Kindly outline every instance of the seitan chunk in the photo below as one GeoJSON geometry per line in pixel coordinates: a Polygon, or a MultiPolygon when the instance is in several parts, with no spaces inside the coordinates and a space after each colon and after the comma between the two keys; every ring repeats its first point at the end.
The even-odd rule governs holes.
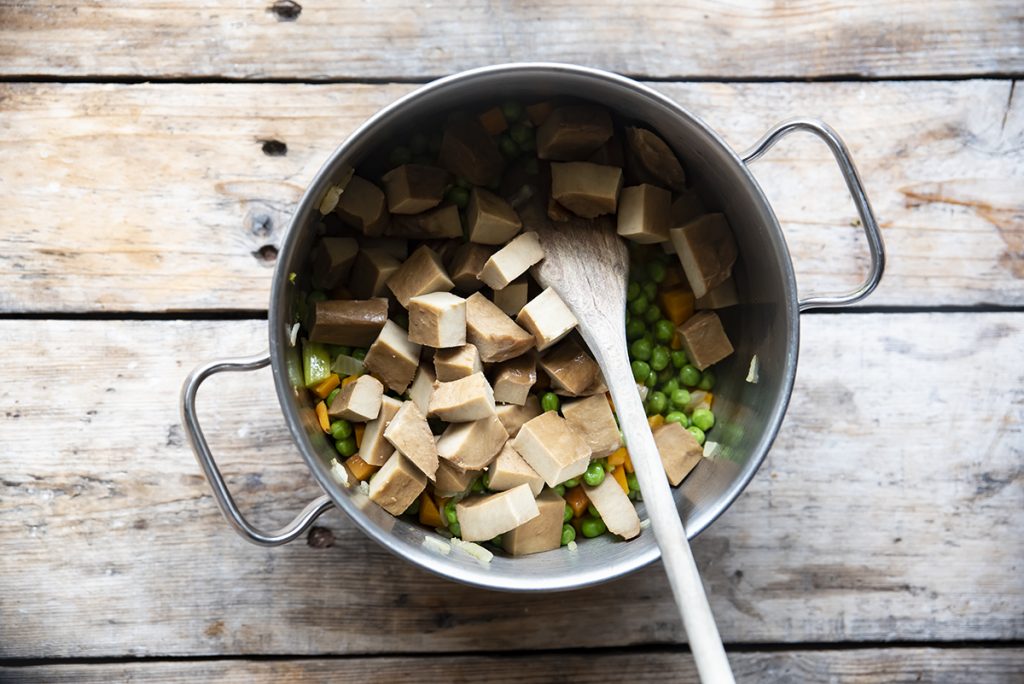
{"type": "Polygon", "coordinates": [[[457,177],[463,178],[474,186],[489,186],[500,179],[505,163],[496,142],[487,132],[477,119],[466,117],[454,117],[448,123],[445,128],[440,149],[438,163],[457,177]]]}
{"type": "Polygon", "coordinates": [[[536,362],[533,354],[525,354],[516,358],[503,362],[496,367],[494,378],[494,398],[496,402],[509,403],[519,405],[525,404],[530,391],[537,379],[536,362]]]}
{"type": "Polygon", "coordinates": [[[650,184],[642,184],[623,188],[619,200],[617,219],[617,232],[620,236],[641,244],[649,244],[669,241],[671,196],[668,191],[650,184]]]}
{"type": "Polygon", "coordinates": [[[388,287],[402,306],[408,308],[409,302],[413,297],[434,292],[449,292],[455,285],[449,278],[437,253],[425,245],[421,245],[391,276],[386,283],[388,287]]]}
{"type": "Polygon", "coordinates": [[[529,268],[543,259],[544,255],[539,239],[535,233],[530,232],[521,234],[491,256],[485,263],[479,277],[486,284],[496,290],[506,287],[514,280],[525,273],[529,268]]]}
{"type": "Polygon", "coordinates": [[[484,371],[479,352],[475,346],[471,344],[461,346],[448,349],[438,349],[434,355],[434,365],[437,381],[448,382],[469,376],[484,371]]]}
{"type": "Polygon", "coordinates": [[[535,499],[539,512],[538,516],[506,533],[502,534],[502,545],[505,551],[515,556],[537,553],[560,548],[566,501],[552,490],[547,489],[535,499]]]}
{"type": "Polygon", "coordinates": [[[380,412],[376,419],[367,422],[358,455],[367,463],[376,466],[382,466],[394,449],[383,437],[384,431],[390,422],[401,407],[403,402],[386,395],[382,397],[380,412]]]}
{"type": "Polygon", "coordinates": [[[369,497],[394,516],[398,516],[406,511],[425,489],[427,479],[420,470],[400,453],[395,451],[371,479],[369,485],[369,497]]]}
{"type": "Polygon", "coordinates": [[[732,354],[734,350],[717,314],[711,311],[703,311],[694,315],[677,328],[678,332],[682,339],[682,345],[691,363],[702,371],[732,354]]]}
{"type": "Polygon", "coordinates": [[[459,469],[468,470],[479,470],[489,465],[496,457],[508,438],[508,434],[497,416],[492,416],[471,422],[455,423],[448,426],[437,442],[437,449],[440,456],[459,469]]]}
{"type": "Polygon", "coordinates": [[[429,363],[421,363],[417,371],[413,381],[408,391],[409,399],[414,402],[421,412],[425,415],[428,413],[430,399],[434,390],[434,384],[436,379],[434,371],[432,367],[429,363]]]}
{"type": "Polygon", "coordinates": [[[564,390],[573,395],[584,395],[600,376],[600,371],[597,364],[583,347],[573,337],[563,341],[540,357],[540,367],[548,375],[555,390],[564,390]]]}
{"type": "Polygon", "coordinates": [[[409,319],[409,340],[436,348],[460,347],[466,343],[466,307],[464,298],[445,292],[434,292],[410,298],[408,307],[409,319]]]}
{"type": "Polygon", "coordinates": [[[584,490],[589,500],[597,510],[609,531],[626,539],[630,539],[640,534],[640,521],[634,505],[615,478],[609,476],[604,478],[600,484],[594,487],[584,484],[584,490]]]}
{"type": "Polygon", "coordinates": [[[437,382],[429,405],[428,414],[449,422],[467,422],[495,416],[495,401],[492,389],[483,373],[479,372],[464,378],[448,382],[437,382]]]}
{"type": "Polygon", "coordinates": [[[393,214],[384,234],[390,238],[403,239],[431,240],[463,237],[463,231],[458,209],[455,205],[443,205],[434,209],[419,214],[411,215],[393,214]]]}
{"type": "Polygon", "coordinates": [[[382,383],[371,375],[361,375],[353,382],[347,383],[336,396],[328,409],[328,416],[333,419],[339,418],[356,422],[364,422],[376,419],[380,412],[384,389],[382,383]]]}
{"type": "Polygon", "coordinates": [[[718,309],[726,308],[737,305],[739,301],[734,279],[730,277],[707,292],[703,297],[696,299],[695,304],[695,308],[699,310],[718,309]]]}
{"type": "Polygon", "coordinates": [[[488,468],[488,489],[495,491],[504,491],[525,483],[529,485],[534,496],[538,495],[544,487],[544,480],[513,448],[509,440],[502,448],[497,457],[488,468]]]}
{"type": "Polygon", "coordinates": [[[474,243],[489,245],[501,245],[506,243],[522,229],[522,221],[511,205],[500,197],[482,188],[474,188],[470,193],[469,201],[466,211],[466,218],[469,240],[474,243]]]}
{"type": "Polygon", "coordinates": [[[702,458],[703,449],[692,434],[676,422],[671,422],[663,425],[654,431],[654,437],[666,474],[671,485],[676,487],[695,468],[702,458]]]}
{"type": "Polygon", "coordinates": [[[379,379],[390,389],[400,394],[404,393],[413,379],[419,365],[420,345],[409,341],[408,332],[389,319],[377,338],[369,348],[364,361],[364,367],[379,379]]]}
{"type": "Polygon", "coordinates": [[[349,290],[356,299],[369,299],[383,296],[387,293],[386,282],[401,266],[401,262],[386,250],[379,248],[364,248],[358,254],[353,265],[349,280],[349,290]]]}
{"type": "Polygon", "coordinates": [[[383,234],[389,220],[384,192],[371,182],[359,176],[354,175],[339,198],[335,211],[345,225],[361,232],[367,236],[378,236],[383,234]]]}
{"type": "Polygon", "coordinates": [[[682,226],[670,230],[670,235],[690,287],[696,298],[703,297],[707,292],[729,278],[734,264],[737,258],[737,249],[732,232],[724,215],[719,212],[702,216],[682,226]]]}
{"type": "Polygon", "coordinates": [[[439,463],[434,486],[434,492],[438,497],[445,498],[466,492],[482,472],[478,470],[461,470],[442,458],[439,463]]]}
{"type": "Polygon", "coordinates": [[[613,136],[613,126],[611,118],[607,110],[591,105],[567,105],[554,109],[537,131],[537,154],[539,158],[558,161],[572,161],[585,160],[613,136]]]}
{"type": "Polygon", "coordinates": [[[311,281],[314,288],[328,290],[333,288],[348,277],[360,246],[355,239],[344,237],[324,237],[317,244],[312,253],[312,276],[311,281]]]}
{"type": "Polygon", "coordinates": [[[537,351],[543,351],[561,340],[575,328],[578,322],[576,318],[555,290],[549,287],[522,308],[516,319],[517,324],[533,334],[537,351]]]}
{"type": "Polygon", "coordinates": [[[547,411],[525,423],[519,431],[513,442],[513,447],[545,481],[549,486],[553,487],[586,471],[590,461],[591,451],[584,439],[575,432],[563,418],[553,411],[547,411]]]}
{"type": "Polygon", "coordinates": [[[377,338],[387,321],[388,303],[384,297],[365,300],[331,300],[314,302],[309,337],[310,341],[339,345],[362,347],[368,346],[377,338]]]}
{"type": "Polygon", "coordinates": [[[525,423],[541,414],[541,408],[538,398],[534,395],[530,395],[522,406],[511,404],[496,405],[496,414],[508,433],[510,437],[516,437],[521,428],[525,423]]]}
{"type": "Polygon", "coordinates": [[[551,195],[557,202],[580,217],[592,219],[602,215],[616,212],[619,194],[623,183],[622,170],[617,167],[595,164],[587,162],[551,163],[551,174],[552,178],[551,195]]]}
{"type": "Polygon", "coordinates": [[[389,211],[393,214],[419,214],[440,204],[450,179],[449,174],[442,169],[430,166],[417,164],[406,164],[393,169],[382,177],[386,192],[389,211]]]}
{"type": "Polygon", "coordinates": [[[672,227],[680,227],[699,217],[704,214],[709,213],[700,194],[696,189],[691,188],[686,190],[673,201],[670,210],[670,220],[672,227]]]}
{"type": "Polygon", "coordinates": [[[470,243],[465,243],[457,247],[452,254],[450,259],[446,261],[449,275],[454,284],[454,289],[458,292],[469,295],[483,287],[479,275],[487,261],[496,250],[491,247],[470,243]]]}
{"type": "Polygon", "coordinates": [[[433,480],[438,466],[438,449],[425,416],[412,401],[405,401],[388,425],[383,434],[384,438],[430,479],[433,480]]]}
{"type": "Polygon", "coordinates": [[[562,413],[569,424],[585,440],[592,450],[594,458],[602,458],[611,454],[622,446],[620,432],[606,394],[596,394],[585,399],[563,404],[562,413]]]}
{"type": "Polygon", "coordinates": [[[533,519],[540,514],[532,492],[526,484],[510,490],[496,494],[470,497],[459,502],[456,506],[456,514],[461,530],[461,536],[464,541],[488,541],[533,519]]]}
{"type": "Polygon", "coordinates": [[[649,130],[633,127],[626,127],[627,163],[632,175],[644,182],[649,182],[666,187],[677,192],[682,192],[685,188],[685,173],[677,157],[670,147],[657,135],[649,130]]]}
{"type": "Polygon", "coordinates": [[[366,237],[360,240],[361,249],[376,249],[384,252],[394,257],[401,262],[407,258],[409,253],[408,248],[408,241],[400,238],[384,237],[366,237]]]}
{"type": "Polygon", "coordinates": [[[533,348],[534,340],[532,335],[518,326],[503,312],[478,291],[466,299],[467,313],[467,341],[478,349],[482,361],[488,363],[504,361],[522,354],[533,348]]]}
{"type": "Polygon", "coordinates": [[[529,285],[526,277],[520,277],[503,288],[494,290],[492,297],[494,304],[509,316],[516,316],[526,304],[528,300],[529,285]]]}

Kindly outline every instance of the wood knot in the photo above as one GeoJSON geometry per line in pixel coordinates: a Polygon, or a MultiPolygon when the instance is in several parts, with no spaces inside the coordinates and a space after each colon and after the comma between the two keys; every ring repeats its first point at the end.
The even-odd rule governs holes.
{"type": "Polygon", "coordinates": [[[275,262],[278,254],[278,250],[276,246],[269,244],[263,246],[252,252],[253,256],[264,263],[269,265],[275,262]]]}
{"type": "Polygon", "coordinates": [[[328,548],[333,546],[335,542],[335,538],[332,531],[326,527],[315,526],[310,529],[307,538],[307,545],[313,548],[328,548]]]}
{"type": "Polygon", "coordinates": [[[293,0],[275,0],[267,9],[267,11],[274,14],[278,21],[294,21],[298,18],[302,11],[302,6],[293,0]]]}
{"type": "Polygon", "coordinates": [[[261,140],[262,145],[261,148],[263,153],[268,156],[283,156],[287,155],[287,146],[284,142],[274,139],[270,139],[268,140],[261,140]]]}

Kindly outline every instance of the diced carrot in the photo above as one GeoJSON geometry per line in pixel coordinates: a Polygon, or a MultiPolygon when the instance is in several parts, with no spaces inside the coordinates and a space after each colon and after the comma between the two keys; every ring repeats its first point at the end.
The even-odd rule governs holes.
{"type": "Polygon", "coordinates": [[[616,467],[624,464],[627,455],[627,451],[625,447],[621,447],[616,451],[607,457],[607,461],[609,465],[616,467]]]}
{"type": "Polygon", "coordinates": [[[677,330],[674,334],[669,347],[673,350],[678,350],[682,349],[682,338],[681,334],[677,330]]]}
{"type": "Polygon", "coordinates": [[[672,321],[674,325],[680,325],[693,315],[695,302],[693,293],[683,286],[677,286],[669,288],[662,289],[658,296],[661,307],[668,319],[672,321]]]}
{"type": "Polygon", "coordinates": [[[621,467],[616,467],[611,474],[626,494],[630,493],[629,492],[625,469],[621,467]]]}
{"type": "Polygon", "coordinates": [[[543,124],[554,108],[550,102],[545,101],[526,107],[526,112],[529,119],[535,126],[539,126],[543,124]]]}
{"type": "Polygon", "coordinates": [[[627,473],[631,474],[634,473],[634,467],[632,463],[630,455],[627,450],[625,457],[625,460],[623,464],[623,467],[627,473]]]}
{"type": "Polygon", "coordinates": [[[340,383],[341,387],[344,387],[351,383],[356,381],[360,376],[358,375],[350,375],[343,379],[340,383]]]}
{"type": "Polygon", "coordinates": [[[357,480],[364,481],[368,480],[379,468],[378,466],[373,466],[367,463],[356,454],[345,460],[345,465],[357,480]]]}
{"type": "Polygon", "coordinates": [[[582,484],[566,491],[564,498],[566,502],[573,509],[574,517],[580,517],[585,513],[589,504],[589,499],[583,489],[582,484]]]}
{"type": "Polygon", "coordinates": [[[358,423],[354,425],[354,431],[355,439],[357,447],[360,447],[362,442],[364,433],[366,428],[364,423],[358,423]]]}
{"type": "Polygon", "coordinates": [[[663,416],[659,414],[648,417],[648,423],[652,431],[663,425],[665,421],[663,416]]]}
{"type": "Polygon", "coordinates": [[[508,125],[503,113],[499,107],[494,107],[479,115],[478,119],[481,124],[490,135],[498,135],[507,129],[508,125]]]}
{"type": "Polygon", "coordinates": [[[318,384],[313,387],[312,391],[322,399],[325,399],[341,382],[340,378],[337,373],[333,373],[318,384]]]}
{"type": "Polygon", "coordinates": [[[330,424],[327,407],[325,401],[321,401],[316,404],[315,410],[316,416],[321,427],[325,433],[329,433],[330,429],[330,424]]]}
{"type": "Polygon", "coordinates": [[[441,520],[440,511],[437,505],[432,498],[427,492],[423,492],[420,497],[419,522],[432,528],[445,527],[441,520]]]}

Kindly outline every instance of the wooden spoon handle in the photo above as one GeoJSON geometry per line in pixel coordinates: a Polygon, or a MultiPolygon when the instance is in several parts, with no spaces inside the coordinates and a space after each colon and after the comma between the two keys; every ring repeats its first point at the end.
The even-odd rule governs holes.
{"type": "Polygon", "coordinates": [[[663,468],[645,412],[624,354],[612,352],[600,359],[606,382],[610,389],[655,536],[661,551],[662,559],[702,682],[711,683],[730,683],[734,680],[713,615],[663,468]]]}

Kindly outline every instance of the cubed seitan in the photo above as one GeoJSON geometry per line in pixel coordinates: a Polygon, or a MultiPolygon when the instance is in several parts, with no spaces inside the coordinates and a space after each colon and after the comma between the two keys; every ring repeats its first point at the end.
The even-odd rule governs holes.
{"type": "Polygon", "coordinates": [[[418,214],[439,205],[442,200],[450,178],[449,174],[441,168],[418,164],[405,164],[391,170],[382,177],[386,192],[389,211],[393,214],[418,214]]]}
{"type": "Polygon", "coordinates": [[[704,215],[684,225],[670,230],[670,235],[690,287],[696,298],[703,297],[708,291],[728,279],[731,275],[733,266],[737,258],[737,249],[732,232],[724,214],[716,213],[704,215]]]}
{"type": "Polygon", "coordinates": [[[617,135],[613,135],[599,148],[589,157],[584,160],[594,163],[615,166],[622,168],[625,164],[624,148],[622,139],[617,135]]]}
{"type": "Polygon", "coordinates": [[[420,345],[408,340],[408,332],[389,319],[375,341],[371,344],[364,360],[364,367],[379,379],[390,389],[400,394],[404,393],[413,379],[419,365],[420,345]]]}
{"type": "Polygon", "coordinates": [[[449,275],[454,284],[454,291],[467,295],[477,291],[483,286],[483,282],[479,279],[479,275],[487,261],[496,250],[492,247],[470,243],[465,243],[457,247],[446,262],[449,275]]]}
{"type": "Polygon", "coordinates": [[[455,116],[446,124],[439,153],[438,163],[454,175],[465,179],[474,186],[488,186],[499,180],[505,165],[505,161],[496,142],[477,119],[463,116],[455,116]]]}
{"type": "Polygon", "coordinates": [[[507,242],[522,229],[522,221],[511,205],[503,199],[491,192],[481,188],[474,188],[470,193],[469,201],[466,211],[466,220],[470,242],[488,245],[501,245],[507,242]]]}
{"type": "Polygon", "coordinates": [[[537,130],[536,144],[538,158],[559,161],[578,161],[586,159],[597,151],[613,134],[613,123],[607,110],[591,105],[566,105],[554,109],[537,130]]]}
{"type": "Polygon", "coordinates": [[[620,192],[623,182],[622,170],[617,167],[595,164],[588,162],[551,163],[551,174],[552,178],[551,195],[557,202],[580,217],[591,219],[602,215],[616,212],[620,192]]]}
{"type": "Polygon", "coordinates": [[[359,176],[354,175],[339,198],[339,202],[335,208],[336,213],[346,225],[361,232],[367,236],[377,236],[382,235],[388,223],[388,214],[384,192],[373,183],[359,176]]]}
{"type": "Polygon", "coordinates": [[[613,533],[626,539],[630,539],[640,534],[640,521],[634,505],[615,478],[609,476],[604,478],[600,484],[594,487],[584,484],[584,490],[592,505],[596,508],[608,530],[613,533]]]}
{"type": "Polygon", "coordinates": [[[685,173],[677,157],[670,147],[656,134],[651,131],[636,127],[626,127],[627,165],[632,175],[642,182],[648,182],[663,186],[677,192],[682,192],[685,188],[685,173]]]}
{"type": "Polygon", "coordinates": [[[317,244],[312,253],[312,286],[318,289],[329,290],[347,279],[354,261],[359,250],[359,245],[355,239],[346,237],[324,237],[317,244]]]}
{"type": "Polygon", "coordinates": [[[430,240],[452,238],[461,238],[463,234],[462,225],[458,209],[455,205],[447,204],[419,214],[411,215],[394,214],[384,234],[393,238],[401,238],[425,240],[430,240]]]}
{"type": "Polygon", "coordinates": [[[429,402],[434,390],[434,385],[436,378],[432,365],[429,363],[421,363],[417,371],[413,381],[408,391],[409,399],[415,403],[422,413],[427,414],[429,409],[429,402]]]}
{"type": "Polygon", "coordinates": [[[456,504],[456,514],[461,530],[461,536],[464,541],[488,541],[525,523],[539,515],[539,510],[529,486],[521,485],[507,491],[489,495],[468,497],[456,504]]]}
{"type": "Polygon", "coordinates": [[[489,465],[496,457],[508,438],[508,434],[500,421],[495,415],[475,421],[449,424],[437,442],[437,449],[440,456],[456,467],[465,470],[479,470],[489,465]]]}
{"type": "Polygon", "coordinates": [[[584,395],[600,376],[600,371],[597,364],[589,354],[575,339],[570,337],[549,350],[540,357],[540,367],[549,377],[553,387],[557,390],[563,389],[573,395],[584,395]]]}
{"type": "Polygon", "coordinates": [[[358,422],[366,422],[377,418],[380,411],[384,388],[382,382],[370,375],[361,375],[355,381],[347,383],[341,389],[328,408],[328,416],[333,419],[342,419],[358,422]]]}
{"type": "Polygon", "coordinates": [[[438,349],[434,355],[434,367],[437,381],[448,382],[460,379],[484,371],[479,352],[475,346],[471,344],[461,345],[463,346],[446,349],[438,349]]]}
{"type": "Polygon", "coordinates": [[[416,466],[425,475],[433,481],[438,465],[438,448],[425,416],[412,401],[405,401],[385,429],[383,435],[385,439],[416,466]]]}
{"type": "Polygon", "coordinates": [[[359,299],[368,299],[384,296],[387,292],[386,281],[401,267],[401,262],[387,250],[379,248],[363,248],[358,254],[354,262],[349,279],[349,289],[352,295],[359,299]]]}
{"type": "Polygon", "coordinates": [[[436,383],[429,405],[428,414],[449,422],[467,422],[495,416],[495,400],[491,386],[482,372],[478,372],[467,377],[452,381],[436,383]]]}
{"type": "Polygon", "coordinates": [[[504,491],[525,483],[529,485],[534,496],[538,495],[544,487],[544,480],[515,450],[511,445],[511,441],[507,441],[496,458],[488,467],[488,488],[494,491],[504,491]]]}
{"type": "Polygon", "coordinates": [[[535,395],[530,395],[522,406],[511,404],[496,405],[496,414],[510,437],[514,438],[525,423],[541,414],[539,399],[535,395]]]}
{"type": "Polygon", "coordinates": [[[511,318],[478,291],[466,299],[467,341],[477,347],[482,361],[488,363],[504,361],[522,354],[533,348],[534,340],[532,335],[514,323],[511,318]]]}
{"type": "Polygon", "coordinates": [[[566,421],[554,411],[546,411],[523,425],[513,441],[513,447],[545,481],[549,486],[553,487],[569,479],[583,474],[587,469],[591,455],[591,449],[580,435],[574,431],[566,421]]]}
{"type": "Polygon", "coordinates": [[[737,305],[739,301],[734,279],[731,277],[710,290],[702,297],[696,299],[695,304],[695,308],[699,310],[719,309],[726,308],[737,305]]]}
{"type": "Polygon", "coordinates": [[[619,200],[617,219],[617,232],[620,236],[641,244],[650,244],[669,241],[671,194],[665,189],[648,184],[634,186],[623,188],[619,200]]]}
{"type": "Polygon", "coordinates": [[[534,232],[520,234],[492,255],[485,263],[479,277],[486,284],[496,290],[504,288],[534,265],[543,259],[544,255],[539,239],[534,232]]]}
{"type": "Polygon", "coordinates": [[[427,479],[421,471],[398,451],[394,451],[378,472],[374,474],[369,483],[369,498],[380,505],[394,516],[399,516],[407,510],[425,489],[427,479]]]}
{"type": "Polygon", "coordinates": [[[580,400],[564,403],[562,407],[562,414],[571,427],[582,436],[592,450],[594,458],[602,458],[615,452],[621,445],[620,432],[606,395],[597,394],[580,400]]]}
{"type": "Polygon", "coordinates": [[[314,303],[309,337],[311,341],[338,345],[364,347],[369,345],[377,338],[387,321],[388,303],[384,297],[365,300],[327,300],[314,303]]]}
{"type": "Polygon", "coordinates": [[[577,319],[555,290],[549,287],[544,290],[521,309],[516,319],[516,323],[531,333],[534,337],[537,350],[542,351],[552,346],[561,340],[577,326],[577,319]]]}
{"type": "Polygon", "coordinates": [[[548,488],[535,499],[538,510],[538,516],[508,532],[502,534],[502,545],[505,551],[515,556],[519,556],[547,551],[560,548],[565,508],[565,500],[552,490],[548,488]]]}
{"type": "Polygon", "coordinates": [[[426,245],[422,245],[395,271],[387,281],[387,285],[402,306],[408,308],[410,298],[433,292],[449,292],[455,285],[449,278],[437,253],[426,245]]]}
{"type": "Polygon", "coordinates": [[[528,300],[529,284],[526,277],[524,276],[513,281],[503,288],[499,289],[493,290],[492,299],[495,305],[508,315],[513,316],[517,315],[526,304],[528,300]]]}
{"type": "Polygon", "coordinates": [[[692,316],[677,329],[682,340],[683,347],[691,363],[702,371],[732,354],[734,350],[717,314],[712,311],[702,311],[692,316]]]}
{"type": "Polygon", "coordinates": [[[708,212],[701,195],[695,188],[689,188],[681,193],[672,203],[670,210],[670,221],[672,227],[680,227],[701,216],[708,212]]]}
{"type": "Polygon", "coordinates": [[[525,354],[501,363],[495,368],[493,389],[495,401],[520,405],[525,403],[531,389],[537,381],[536,361],[532,354],[525,354]]]}
{"type": "Polygon", "coordinates": [[[677,487],[702,459],[703,449],[692,434],[676,422],[669,422],[654,430],[654,438],[666,474],[671,485],[677,487]]]}
{"type": "Polygon", "coordinates": [[[433,292],[411,298],[408,305],[409,321],[409,339],[414,342],[436,348],[460,347],[466,343],[466,307],[464,299],[448,292],[433,292]]]}
{"type": "Polygon", "coordinates": [[[380,411],[376,419],[367,422],[362,440],[359,449],[359,455],[362,460],[371,465],[382,466],[395,448],[383,438],[383,433],[390,422],[401,407],[402,402],[385,394],[382,398],[380,411]]]}
{"type": "Polygon", "coordinates": [[[461,470],[444,459],[440,459],[434,485],[434,492],[438,497],[445,498],[466,492],[482,472],[478,470],[461,470]]]}
{"type": "Polygon", "coordinates": [[[409,243],[407,239],[388,237],[364,237],[359,241],[362,249],[376,249],[384,252],[394,257],[401,262],[405,260],[409,254],[409,243]]]}

